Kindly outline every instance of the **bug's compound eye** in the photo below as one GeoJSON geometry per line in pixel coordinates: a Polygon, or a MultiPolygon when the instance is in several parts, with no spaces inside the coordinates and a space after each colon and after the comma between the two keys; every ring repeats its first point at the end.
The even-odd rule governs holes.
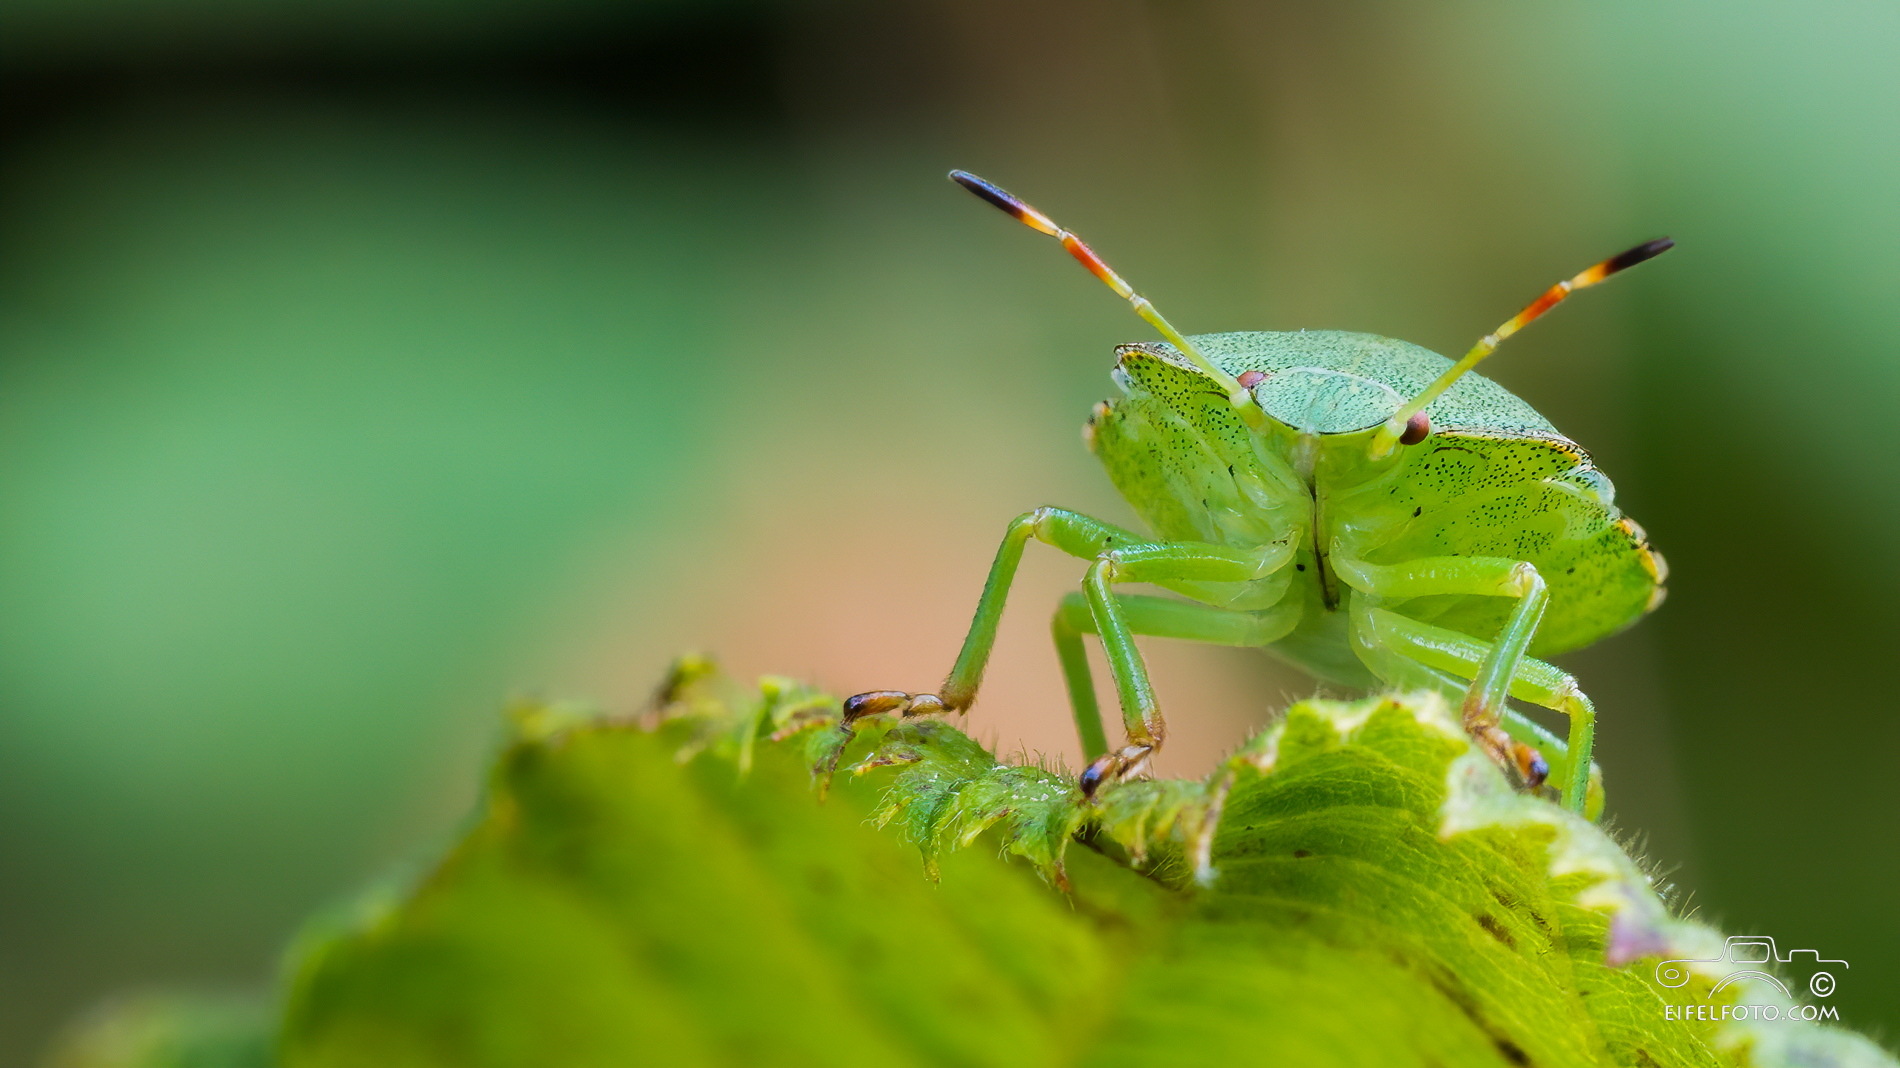
{"type": "Polygon", "coordinates": [[[1263,381],[1268,377],[1265,373],[1255,370],[1248,370],[1237,376],[1236,381],[1242,388],[1250,390],[1263,381]]]}
{"type": "Polygon", "coordinates": [[[1423,441],[1431,432],[1431,422],[1429,417],[1425,412],[1421,411],[1413,414],[1408,421],[1404,430],[1398,440],[1401,445],[1412,445],[1423,441]]]}

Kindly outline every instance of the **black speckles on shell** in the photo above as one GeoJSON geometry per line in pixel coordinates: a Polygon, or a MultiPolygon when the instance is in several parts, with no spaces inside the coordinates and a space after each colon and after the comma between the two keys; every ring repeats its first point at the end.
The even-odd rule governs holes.
{"type": "MultiPolygon", "coordinates": [[[[1607,483],[1575,445],[1538,438],[1502,439],[1466,435],[1460,441],[1429,444],[1414,451],[1387,492],[1378,496],[1413,513],[1400,530],[1382,539],[1373,558],[1387,563],[1435,555],[1493,556],[1533,562],[1549,583],[1553,600],[1533,647],[1534,655],[1546,655],[1588,644],[1638,618],[1653,605],[1658,573],[1648,565],[1654,556],[1634,524],[1620,516],[1608,500],[1607,483]]],[[[1406,612],[1470,634],[1489,635],[1502,626],[1510,604],[1504,598],[1445,599],[1408,608],[1406,612]]]]}
{"type": "Polygon", "coordinates": [[[1273,540],[1302,518],[1310,504],[1302,494],[1275,492],[1276,478],[1262,470],[1251,433],[1234,411],[1226,394],[1198,370],[1172,356],[1124,348],[1116,376],[1129,393],[1095,420],[1092,447],[1120,491],[1158,535],[1173,540],[1214,540],[1257,545],[1273,540]]]}

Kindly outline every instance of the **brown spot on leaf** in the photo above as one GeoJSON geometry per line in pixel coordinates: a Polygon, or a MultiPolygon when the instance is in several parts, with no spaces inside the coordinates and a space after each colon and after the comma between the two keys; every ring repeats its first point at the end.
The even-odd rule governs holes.
{"type": "Polygon", "coordinates": [[[1515,949],[1516,945],[1515,938],[1502,925],[1497,919],[1488,913],[1478,913],[1475,918],[1478,924],[1488,933],[1508,948],[1515,949]]]}
{"type": "Polygon", "coordinates": [[[1493,1035],[1493,1043],[1503,1057],[1514,1065],[1524,1066],[1531,1064],[1530,1057],[1522,1049],[1509,1039],[1501,1036],[1493,1035]]]}

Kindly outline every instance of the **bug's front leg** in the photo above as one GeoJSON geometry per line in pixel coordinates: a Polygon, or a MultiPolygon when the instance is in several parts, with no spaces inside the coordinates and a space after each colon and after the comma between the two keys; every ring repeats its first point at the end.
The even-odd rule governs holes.
{"type": "Polygon", "coordinates": [[[1045,506],[1020,515],[1010,523],[990,569],[969,631],[954,665],[938,693],[915,693],[893,690],[870,691],[847,698],[842,706],[845,727],[863,716],[890,713],[908,716],[965,711],[973,704],[991,654],[1007,596],[1028,541],[1034,538],[1082,558],[1092,558],[1116,545],[1143,542],[1140,535],[1081,514],[1045,506]]]}

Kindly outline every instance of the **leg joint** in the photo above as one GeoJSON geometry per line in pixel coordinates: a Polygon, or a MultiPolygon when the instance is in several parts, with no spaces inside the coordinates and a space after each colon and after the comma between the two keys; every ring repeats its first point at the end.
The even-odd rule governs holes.
{"type": "Polygon", "coordinates": [[[1008,535],[1012,536],[1044,538],[1047,522],[1055,509],[1049,506],[1042,506],[1017,516],[1009,525],[1008,535]]]}
{"type": "Polygon", "coordinates": [[[1532,594],[1545,588],[1546,584],[1535,564],[1525,561],[1519,561],[1512,568],[1509,580],[1510,591],[1520,597],[1532,594]]]}

